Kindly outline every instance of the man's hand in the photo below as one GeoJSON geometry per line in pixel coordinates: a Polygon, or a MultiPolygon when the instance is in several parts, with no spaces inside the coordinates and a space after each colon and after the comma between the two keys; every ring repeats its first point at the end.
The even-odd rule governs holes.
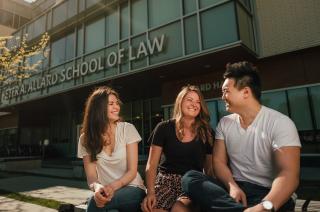
{"type": "Polygon", "coordinates": [[[155,207],[156,203],[156,197],[154,193],[149,193],[144,199],[142,203],[141,202],[141,207],[142,211],[147,212],[152,212],[154,207],[155,207]]]}
{"type": "Polygon", "coordinates": [[[245,193],[243,192],[241,188],[236,185],[230,185],[230,188],[229,193],[232,198],[238,203],[242,203],[244,207],[247,207],[247,202],[245,193]]]}
{"type": "Polygon", "coordinates": [[[258,204],[254,206],[246,209],[246,210],[243,211],[245,212],[264,212],[267,210],[264,210],[263,206],[260,204],[258,204]]]}

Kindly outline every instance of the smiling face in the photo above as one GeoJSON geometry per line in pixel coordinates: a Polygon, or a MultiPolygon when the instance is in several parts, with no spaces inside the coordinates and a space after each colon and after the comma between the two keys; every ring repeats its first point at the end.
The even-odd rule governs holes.
{"type": "Polygon", "coordinates": [[[108,97],[107,114],[107,116],[109,120],[109,122],[115,122],[119,120],[120,116],[119,117],[120,109],[120,105],[119,101],[115,95],[111,94],[108,97]]]}
{"type": "Polygon", "coordinates": [[[243,89],[239,90],[235,87],[235,80],[231,78],[227,78],[224,82],[222,88],[222,99],[223,99],[225,103],[226,111],[227,111],[231,113],[236,113],[238,110],[243,104],[243,89]]]}
{"type": "Polygon", "coordinates": [[[189,91],[184,97],[182,101],[181,107],[182,113],[184,117],[194,118],[198,116],[200,112],[201,107],[199,95],[194,91],[189,91]]]}

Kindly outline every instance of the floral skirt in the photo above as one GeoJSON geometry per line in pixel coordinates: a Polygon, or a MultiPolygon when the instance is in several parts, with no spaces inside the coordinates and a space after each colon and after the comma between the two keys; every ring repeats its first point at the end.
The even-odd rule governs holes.
{"type": "Polygon", "coordinates": [[[178,198],[183,195],[181,185],[181,180],[182,176],[178,174],[172,174],[161,172],[160,171],[157,175],[155,185],[155,193],[157,201],[156,209],[160,209],[165,210],[170,210],[178,198]]]}

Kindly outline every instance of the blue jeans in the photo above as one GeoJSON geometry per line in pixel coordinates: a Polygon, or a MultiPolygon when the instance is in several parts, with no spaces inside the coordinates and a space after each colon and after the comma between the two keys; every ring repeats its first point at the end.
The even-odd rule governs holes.
{"type": "MultiPolygon", "coordinates": [[[[192,201],[201,208],[201,210],[206,212],[211,211],[226,211],[239,212],[244,210],[246,208],[241,204],[236,202],[229,194],[225,188],[222,183],[197,171],[191,170],[184,175],[182,179],[182,190],[190,197],[192,201]]],[[[270,188],[264,187],[247,182],[238,182],[237,183],[244,192],[246,194],[248,206],[250,207],[260,203],[263,198],[270,192],[270,188]]],[[[291,198],[285,205],[281,207],[278,211],[294,211],[295,204],[291,198]]]]}
{"type": "Polygon", "coordinates": [[[145,196],[145,192],[143,189],[136,187],[131,186],[127,186],[120,189],[115,192],[113,197],[110,202],[105,205],[104,207],[100,208],[96,206],[96,203],[92,195],[88,203],[87,211],[90,212],[107,212],[105,211],[112,212],[135,212],[140,211],[140,204],[144,198],[145,196]]]}

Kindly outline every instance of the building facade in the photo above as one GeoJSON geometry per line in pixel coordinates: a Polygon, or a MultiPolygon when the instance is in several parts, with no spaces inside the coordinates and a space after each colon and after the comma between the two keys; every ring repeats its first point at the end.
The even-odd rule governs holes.
{"type": "MultiPolygon", "coordinates": [[[[33,154],[30,149],[28,153],[18,150],[31,146],[38,148],[46,138],[50,141],[47,147],[48,157],[75,158],[85,99],[96,86],[109,85],[118,91],[123,102],[122,115],[125,120],[134,124],[144,140],[139,144],[139,153],[142,157],[148,154],[148,136],[159,121],[170,118],[174,99],[181,87],[187,84],[194,84],[200,87],[206,99],[211,116],[211,124],[213,129],[221,117],[225,115],[224,104],[220,98],[223,72],[226,63],[248,60],[257,65],[261,73],[263,84],[262,103],[291,117],[297,126],[303,145],[302,152],[320,154],[320,66],[320,2],[316,0],[305,1],[275,0],[173,0],[65,0],[56,4],[13,33],[15,37],[27,32],[30,43],[36,42],[45,31],[51,35],[50,55],[43,63],[36,74],[20,83],[1,87],[0,118],[0,146],[7,150],[8,155],[33,154]]],[[[42,57],[38,55],[29,59],[31,63],[42,57]]]]}

